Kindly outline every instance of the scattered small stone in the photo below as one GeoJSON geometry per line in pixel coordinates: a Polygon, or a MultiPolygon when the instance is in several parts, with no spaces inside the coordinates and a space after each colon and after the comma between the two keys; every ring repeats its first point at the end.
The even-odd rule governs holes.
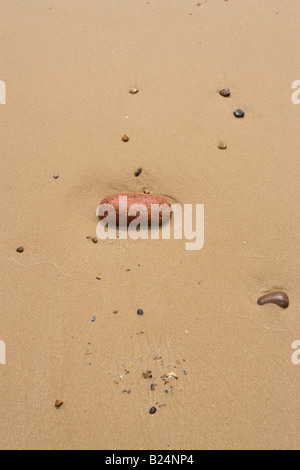
{"type": "Polygon", "coordinates": [[[131,270],[132,269],[127,269],[127,272],[130,272],[131,270]]]}
{"type": "Polygon", "coordinates": [[[53,177],[55,178],[53,179],[58,179],[59,177],[58,173],[57,175],[56,173],[53,177]]]}
{"type": "Polygon", "coordinates": [[[154,407],[151,407],[149,411],[150,414],[152,415],[156,413],[157,411],[158,410],[154,407]]]}
{"type": "Polygon", "coordinates": [[[273,303],[285,309],[288,308],[289,304],[289,298],[285,292],[278,291],[280,292],[275,292],[267,294],[259,298],[257,302],[260,305],[264,305],[268,303],[273,303]]]}
{"type": "Polygon", "coordinates": [[[245,112],[243,110],[239,109],[235,111],[234,112],[234,116],[237,118],[244,118],[245,114],[245,112]]]}
{"type": "Polygon", "coordinates": [[[19,253],[23,253],[24,251],[24,247],[18,247],[16,251],[19,253]]]}
{"type": "Polygon", "coordinates": [[[147,372],[143,372],[143,374],[142,374],[144,378],[145,379],[152,378],[152,373],[151,375],[152,371],[150,370],[145,371],[147,372]]]}
{"type": "Polygon", "coordinates": [[[178,376],[173,372],[171,372],[166,375],[166,376],[168,379],[172,378],[176,378],[174,379],[178,380],[178,376]]]}
{"type": "Polygon", "coordinates": [[[223,143],[222,143],[217,147],[222,150],[226,150],[227,149],[227,145],[223,143]]]}
{"type": "Polygon", "coordinates": [[[229,89],[227,88],[223,89],[221,89],[219,93],[220,93],[221,96],[226,97],[230,97],[231,93],[229,89]]]}
{"type": "Polygon", "coordinates": [[[184,371],[184,375],[187,375],[187,371],[185,369],[184,371]]]}
{"type": "Polygon", "coordinates": [[[138,177],[142,174],[143,170],[142,169],[138,169],[135,173],[135,177],[138,177]]]}
{"type": "Polygon", "coordinates": [[[145,189],[143,190],[144,194],[150,194],[150,191],[147,189],[145,189]]]}
{"type": "Polygon", "coordinates": [[[167,394],[170,392],[168,391],[170,390],[166,389],[163,391],[167,394]]]}
{"type": "Polygon", "coordinates": [[[56,408],[60,408],[64,403],[64,402],[60,400],[56,400],[55,405],[56,408]]]}
{"type": "Polygon", "coordinates": [[[92,322],[96,322],[96,317],[93,317],[92,320],[92,322]]]}
{"type": "Polygon", "coordinates": [[[135,88],[133,88],[129,90],[129,93],[135,95],[133,94],[137,94],[139,91],[139,89],[135,88]]]}
{"type": "Polygon", "coordinates": [[[119,313],[118,310],[116,310],[112,313],[114,314],[118,314],[119,313]]]}
{"type": "Polygon", "coordinates": [[[97,280],[101,280],[101,277],[97,276],[96,278],[97,280]]]}
{"type": "Polygon", "coordinates": [[[142,316],[144,315],[144,313],[142,309],[140,309],[137,311],[137,315],[142,316]]]}
{"type": "Polygon", "coordinates": [[[122,138],[123,143],[124,142],[128,142],[129,141],[129,137],[126,135],[125,134],[122,138]]]}
{"type": "Polygon", "coordinates": [[[95,244],[97,244],[99,240],[96,238],[92,238],[92,242],[95,244]]]}
{"type": "Polygon", "coordinates": [[[155,390],[155,384],[151,384],[150,388],[152,392],[153,391],[155,390]]]}

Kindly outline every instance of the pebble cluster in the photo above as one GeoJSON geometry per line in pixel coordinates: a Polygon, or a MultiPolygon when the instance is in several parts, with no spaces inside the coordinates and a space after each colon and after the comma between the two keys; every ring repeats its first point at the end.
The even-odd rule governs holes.
{"type": "MultiPolygon", "coordinates": [[[[284,309],[288,308],[290,302],[287,294],[282,291],[277,291],[265,294],[258,299],[256,303],[260,306],[267,304],[274,304],[284,309]]],[[[169,384],[170,379],[178,380],[178,376],[175,372],[170,372],[161,376],[163,383],[163,388],[160,390],[166,395],[173,393],[174,386],[169,384]]],[[[150,385],[150,392],[155,392],[158,388],[158,384],[155,380],[151,370],[147,370],[142,373],[142,377],[146,380],[150,379],[152,382],[150,385]]],[[[227,99],[231,97],[231,90],[228,88],[223,88],[219,90],[219,94],[223,97],[227,99]]],[[[245,117],[245,111],[241,109],[238,109],[233,112],[234,117],[241,119],[245,117]]],[[[139,93],[139,88],[132,88],[128,91],[131,95],[135,95],[139,93]]],[[[129,370],[125,370],[125,375],[120,375],[120,379],[115,379],[114,381],[117,385],[129,372],[129,370]]],[[[149,410],[149,414],[153,415],[157,413],[157,406],[152,406],[149,410]]],[[[95,237],[87,237],[95,246],[100,241],[95,237]]],[[[221,150],[227,150],[227,143],[221,142],[218,147],[221,150]]],[[[137,178],[143,173],[143,169],[139,168],[133,175],[137,178]]],[[[55,407],[58,409],[65,403],[58,399],[55,403],[55,407]]],[[[122,138],[123,143],[129,142],[130,138],[125,133],[122,138]]],[[[150,192],[146,187],[143,190],[144,196],[154,197],[156,196],[150,196],[150,192]]],[[[137,311],[137,316],[141,317],[144,316],[144,310],[140,308],[137,311]]],[[[122,389],[122,393],[131,394],[132,392],[132,388],[122,389]]],[[[24,247],[20,246],[15,250],[20,254],[24,252],[24,247]]],[[[102,280],[101,273],[96,276],[96,280],[102,280]]],[[[52,176],[56,180],[60,177],[57,173],[52,176]]],[[[114,316],[119,314],[119,310],[114,310],[113,312],[114,316]]],[[[154,361],[160,361],[162,357],[156,356],[154,361]]],[[[94,315],[91,320],[93,324],[96,322],[96,318],[94,315]]],[[[140,331],[135,334],[140,335],[144,334],[144,331],[140,331]]],[[[186,377],[187,371],[185,369],[183,372],[186,377]]],[[[127,273],[132,270],[127,269],[127,273]]],[[[88,365],[93,365],[90,361],[88,365]]],[[[141,198],[143,195],[137,195],[141,198]]],[[[159,406],[166,406],[165,404],[159,406]]],[[[89,351],[88,354],[92,354],[89,351]]]]}

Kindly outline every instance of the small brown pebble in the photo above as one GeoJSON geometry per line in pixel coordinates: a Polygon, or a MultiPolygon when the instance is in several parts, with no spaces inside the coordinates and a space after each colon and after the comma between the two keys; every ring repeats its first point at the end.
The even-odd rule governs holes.
{"type": "Polygon", "coordinates": [[[147,189],[145,189],[143,190],[144,194],[150,194],[150,191],[147,189]]]}
{"type": "Polygon", "coordinates": [[[261,297],[257,300],[258,305],[264,305],[268,303],[273,303],[281,307],[282,308],[288,308],[289,304],[289,298],[285,292],[277,291],[279,292],[275,292],[267,294],[261,297]]]}
{"type": "Polygon", "coordinates": [[[125,134],[122,138],[123,143],[124,142],[128,142],[129,141],[129,137],[126,135],[125,134]]]}
{"type": "Polygon", "coordinates": [[[59,408],[65,403],[63,401],[59,400],[58,399],[55,403],[55,407],[58,408],[59,408]]]}
{"type": "Polygon", "coordinates": [[[113,314],[118,314],[118,310],[114,310],[116,311],[113,311],[113,314]]]}
{"type": "Polygon", "coordinates": [[[142,374],[144,379],[152,378],[151,370],[147,370],[146,372],[142,372],[144,373],[142,374]]]}
{"type": "Polygon", "coordinates": [[[230,97],[231,93],[229,89],[227,88],[223,89],[221,89],[219,93],[220,93],[221,96],[226,97],[230,97]]]}
{"type": "Polygon", "coordinates": [[[223,143],[222,143],[217,147],[222,150],[226,150],[227,149],[227,145],[223,143]]]}
{"type": "Polygon", "coordinates": [[[95,244],[97,244],[99,240],[96,238],[92,238],[92,242],[95,244]]]}
{"type": "Polygon", "coordinates": [[[24,248],[22,247],[18,247],[16,251],[19,253],[23,253],[24,252],[24,248]]]}
{"type": "Polygon", "coordinates": [[[134,94],[133,95],[138,93],[140,91],[136,88],[132,88],[134,89],[130,89],[129,92],[130,94],[134,94]]]}

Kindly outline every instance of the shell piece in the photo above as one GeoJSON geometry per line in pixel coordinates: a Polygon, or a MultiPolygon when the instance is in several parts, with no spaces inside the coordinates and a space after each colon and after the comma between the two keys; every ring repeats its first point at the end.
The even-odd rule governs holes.
{"type": "Polygon", "coordinates": [[[178,376],[173,372],[170,372],[166,375],[168,379],[175,378],[177,380],[178,380],[178,376]]]}
{"type": "Polygon", "coordinates": [[[171,204],[166,200],[160,197],[151,194],[127,193],[116,193],[118,194],[113,194],[105,198],[100,204],[100,206],[108,205],[112,206],[105,208],[104,215],[99,216],[100,220],[102,220],[106,217],[110,216],[111,212],[116,212],[116,222],[117,226],[121,226],[128,225],[139,216],[141,217],[141,222],[151,227],[151,221],[155,226],[155,221],[157,221],[160,227],[164,222],[164,221],[169,222],[171,215],[171,204]]]}
{"type": "Polygon", "coordinates": [[[282,308],[288,308],[289,304],[289,299],[288,295],[284,292],[280,291],[276,292],[274,292],[266,294],[258,299],[257,303],[259,304],[257,305],[264,305],[268,303],[273,303],[281,307],[282,308]]]}

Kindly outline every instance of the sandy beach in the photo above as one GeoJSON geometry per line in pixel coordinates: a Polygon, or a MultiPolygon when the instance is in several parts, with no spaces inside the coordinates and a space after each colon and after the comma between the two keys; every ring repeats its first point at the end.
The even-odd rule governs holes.
{"type": "Polygon", "coordinates": [[[299,138],[300,106],[292,102],[292,84],[300,78],[300,0],[40,0],[0,0],[0,28],[1,38],[0,79],[6,86],[6,100],[0,104],[1,138],[0,338],[6,354],[0,365],[0,449],[102,450],[300,449],[300,364],[292,361],[293,344],[300,339],[299,211],[300,151],[299,138]],[[177,204],[205,205],[205,245],[200,251],[186,251],[186,240],[96,240],[97,206],[110,193],[150,193],[177,204]],[[277,290],[287,294],[290,303],[286,310],[275,304],[257,305],[258,297],[277,290]],[[239,108],[246,113],[241,120],[232,114],[239,108]],[[230,97],[220,96],[220,89],[230,88],[230,97]]]}

